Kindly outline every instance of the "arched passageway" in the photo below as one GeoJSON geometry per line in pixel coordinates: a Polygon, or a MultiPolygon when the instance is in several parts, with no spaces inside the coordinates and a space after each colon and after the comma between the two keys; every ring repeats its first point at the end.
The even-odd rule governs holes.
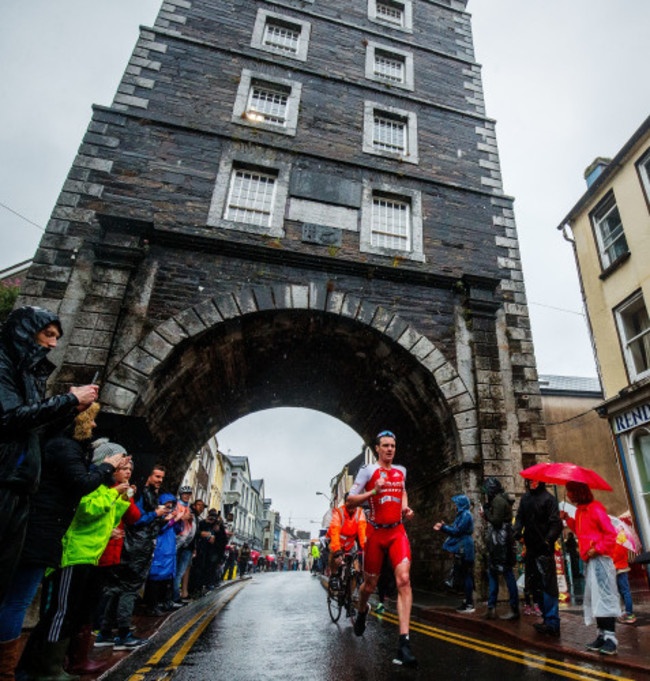
{"type": "Polygon", "coordinates": [[[243,416],[264,409],[283,406],[311,408],[329,414],[353,428],[369,444],[380,429],[389,428],[398,434],[398,459],[409,471],[408,487],[411,503],[418,512],[418,521],[413,525],[414,543],[421,555],[429,555],[430,521],[440,513],[452,491],[467,487],[468,480],[463,474],[475,468],[475,462],[464,462],[457,419],[435,375],[444,376],[457,395],[462,382],[432,343],[394,315],[378,322],[383,309],[379,307],[363,321],[358,318],[359,305],[351,315],[307,308],[260,309],[238,314],[192,329],[188,323],[172,332],[168,321],[152,332],[112,372],[104,396],[108,403],[119,394],[123,400],[112,407],[145,419],[173,479],[179,479],[197,449],[213,434],[243,416]]]}

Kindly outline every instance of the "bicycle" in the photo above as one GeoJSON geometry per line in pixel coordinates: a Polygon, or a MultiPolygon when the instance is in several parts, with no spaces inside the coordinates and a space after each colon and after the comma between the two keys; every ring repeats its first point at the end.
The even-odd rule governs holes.
{"type": "Polygon", "coordinates": [[[337,623],[344,608],[347,616],[353,625],[358,611],[358,600],[359,588],[363,580],[362,572],[354,568],[354,561],[357,554],[351,552],[344,555],[344,563],[339,570],[340,578],[336,575],[332,575],[328,581],[327,596],[328,611],[333,622],[337,623]]]}

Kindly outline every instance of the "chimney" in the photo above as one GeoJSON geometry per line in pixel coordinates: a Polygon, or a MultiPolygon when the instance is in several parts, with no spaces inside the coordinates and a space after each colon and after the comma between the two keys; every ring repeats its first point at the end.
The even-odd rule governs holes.
{"type": "Polygon", "coordinates": [[[611,158],[597,157],[586,169],[584,172],[584,176],[588,189],[601,174],[611,161],[611,158]]]}

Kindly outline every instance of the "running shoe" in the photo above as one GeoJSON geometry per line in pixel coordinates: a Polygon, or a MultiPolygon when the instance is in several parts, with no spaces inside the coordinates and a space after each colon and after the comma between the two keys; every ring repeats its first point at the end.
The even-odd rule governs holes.
{"type": "Polygon", "coordinates": [[[467,604],[463,603],[456,611],[457,613],[464,614],[470,614],[475,612],[475,608],[473,604],[467,604]]]}
{"type": "Polygon", "coordinates": [[[613,655],[617,654],[617,644],[613,640],[609,639],[605,639],[605,640],[599,652],[606,655],[613,655]]]}
{"type": "Polygon", "coordinates": [[[397,654],[393,661],[396,664],[414,668],[417,667],[417,661],[410,648],[410,641],[406,638],[403,639],[400,637],[397,654]]]}
{"type": "Polygon", "coordinates": [[[364,612],[358,612],[356,619],[354,623],[354,632],[356,636],[362,636],[365,630],[366,626],[366,620],[369,612],[369,608],[368,606],[364,612]]]}
{"type": "Polygon", "coordinates": [[[618,622],[626,624],[631,624],[635,622],[636,622],[637,618],[633,613],[625,613],[618,618],[618,622]]]}
{"type": "Polygon", "coordinates": [[[114,650],[124,650],[136,648],[145,644],[149,640],[135,637],[130,631],[124,638],[116,637],[114,640],[114,650]]]}
{"type": "Polygon", "coordinates": [[[375,612],[378,614],[380,614],[384,613],[385,609],[385,605],[381,602],[377,604],[375,608],[375,612]]]}
{"type": "Polygon", "coordinates": [[[605,641],[604,637],[602,635],[598,635],[598,637],[592,642],[585,645],[586,649],[590,651],[599,652],[603,646],[605,641]]]}

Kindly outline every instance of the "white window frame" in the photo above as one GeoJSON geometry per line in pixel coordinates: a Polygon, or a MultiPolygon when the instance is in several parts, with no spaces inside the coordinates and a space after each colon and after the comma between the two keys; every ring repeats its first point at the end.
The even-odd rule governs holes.
{"type": "Polygon", "coordinates": [[[248,69],[243,69],[241,75],[232,114],[232,122],[242,125],[284,134],[294,136],[297,130],[300,99],[301,95],[301,83],[292,80],[268,76],[262,73],[254,72],[248,69]],[[261,119],[249,110],[249,105],[252,89],[258,85],[262,88],[265,84],[269,90],[287,92],[287,109],[284,123],[274,122],[269,120],[261,119]]]}
{"type": "Polygon", "coordinates": [[[412,32],[413,28],[413,13],[412,0],[368,0],[368,17],[371,21],[399,30],[407,32],[412,32]],[[384,5],[400,7],[402,11],[401,16],[401,22],[398,23],[388,19],[379,12],[378,13],[377,5],[384,5]]]}
{"type": "Polygon", "coordinates": [[[378,43],[374,41],[368,41],[366,49],[365,77],[370,80],[410,91],[414,91],[414,78],[413,53],[409,51],[398,49],[378,43]],[[383,77],[377,74],[375,69],[377,56],[378,52],[384,53],[402,61],[404,65],[404,77],[401,82],[383,77]]]}
{"type": "Polygon", "coordinates": [[[648,150],[638,163],[637,167],[648,205],[650,208],[650,150],[648,150]]]}
{"type": "Polygon", "coordinates": [[[650,340],[646,350],[646,345],[643,341],[646,336],[650,337],[650,319],[647,327],[629,338],[626,329],[626,321],[627,317],[633,310],[643,306],[647,318],[648,314],[642,291],[640,291],[613,310],[615,317],[623,353],[624,359],[631,382],[637,381],[650,375],[650,340]],[[635,359],[634,345],[639,343],[642,344],[641,351],[647,355],[646,368],[639,371],[635,359]]]}
{"type": "Polygon", "coordinates": [[[603,269],[605,270],[627,252],[629,252],[621,215],[614,197],[610,196],[598,206],[594,210],[591,215],[592,222],[597,245],[603,269]],[[605,240],[603,232],[603,227],[607,219],[611,217],[614,211],[618,213],[620,224],[620,233],[613,241],[605,240]],[[615,257],[611,257],[610,249],[621,239],[625,240],[626,251],[615,257]]]}
{"type": "Polygon", "coordinates": [[[420,262],[425,262],[425,257],[423,251],[423,236],[422,205],[421,192],[398,186],[382,183],[376,183],[364,179],[361,215],[360,246],[360,251],[392,258],[397,257],[420,262]],[[384,197],[409,204],[410,230],[410,248],[406,250],[373,245],[373,204],[376,197],[384,197]]]}
{"type": "Polygon", "coordinates": [[[364,101],[364,125],[362,150],[366,153],[415,164],[419,163],[417,133],[417,115],[413,112],[393,107],[389,107],[373,101],[364,101]],[[403,120],[405,124],[406,142],[406,148],[404,153],[379,148],[375,147],[375,115],[387,118],[395,118],[403,120]]]}
{"type": "Polygon", "coordinates": [[[262,9],[258,9],[251,39],[251,46],[254,48],[304,62],[307,60],[308,51],[311,27],[311,23],[293,17],[262,9]],[[283,25],[297,29],[299,33],[298,44],[296,52],[284,49],[278,46],[265,44],[266,25],[273,23],[283,25]]]}
{"type": "Polygon", "coordinates": [[[290,171],[292,166],[288,163],[264,158],[260,155],[256,156],[236,152],[233,146],[224,150],[220,162],[207,221],[208,226],[231,230],[277,237],[285,237],[284,222],[289,186],[290,171]],[[248,168],[263,174],[271,174],[275,175],[274,195],[270,218],[268,225],[259,225],[227,219],[227,203],[229,199],[233,172],[241,168],[248,168]]]}

